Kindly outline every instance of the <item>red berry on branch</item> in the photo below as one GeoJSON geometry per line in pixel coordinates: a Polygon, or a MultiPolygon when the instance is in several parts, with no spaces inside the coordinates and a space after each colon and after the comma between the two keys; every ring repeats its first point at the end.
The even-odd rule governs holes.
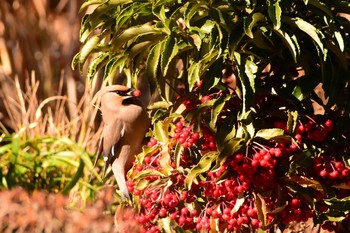
{"type": "Polygon", "coordinates": [[[296,198],[293,198],[291,202],[291,204],[293,207],[294,208],[299,208],[300,207],[300,203],[301,203],[300,199],[296,198]]]}
{"type": "Polygon", "coordinates": [[[339,176],[339,172],[336,170],[332,171],[334,172],[329,173],[329,177],[332,179],[337,179],[339,176]]]}
{"type": "Polygon", "coordinates": [[[333,129],[333,124],[332,120],[328,119],[324,124],[326,130],[328,131],[332,131],[333,129]]]}
{"type": "Polygon", "coordinates": [[[322,177],[326,177],[328,174],[329,173],[325,170],[321,170],[319,173],[320,176],[322,177]]]}
{"type": "Polygon", "coordinates": [[[207,102],[211,100],[210,96],[203,96],[201,99],[202,104],[203,103],[207,102]]]}

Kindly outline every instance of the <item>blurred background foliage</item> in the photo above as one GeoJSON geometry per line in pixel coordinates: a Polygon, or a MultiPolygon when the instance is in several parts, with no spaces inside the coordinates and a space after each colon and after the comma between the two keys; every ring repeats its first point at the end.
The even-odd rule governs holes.
{"type": "Polygon", "coordinates": [[[78,13],[82,0],[75,1],[61,0],[2,0],[0,6],[0,179],[0,190],[21,186],[30,191],[43,189],[57,193],[70,194],[72,203],[84,203],[89,199],[93,198],[102,185],[101,179],[97,172],[93,170],[93,157],[100,133],[98,120],[95,120],[98,109],[92,104],[93,91],[86,87],[85,79],[77,72],[72,71],[70,64],[73,57],[79,49],[79,31],[81,19],[84,12],[78,13]]]}

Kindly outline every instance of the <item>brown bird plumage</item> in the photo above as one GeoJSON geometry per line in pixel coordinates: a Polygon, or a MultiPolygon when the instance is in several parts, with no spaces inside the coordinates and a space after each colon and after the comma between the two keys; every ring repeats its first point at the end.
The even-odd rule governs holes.
{"type": "Polygon", "coordinates": [[[126,184],[125,177],[127,171],[131,168],[132,164],[135,159],[135,155],[141,152],[142,142],[149,127],[150,122],[147,111],[145,107],[138,97],[133,96],[133,89],[120,85],[112,85],[101,89],[97,94],[101,99],[101,110],[104,126],[102,134],[101,149],[103,153],[105,162],[105,169],[107,169],[110,164],[122,195],[123,199],[127,198],[130,199],[126,184]]]}

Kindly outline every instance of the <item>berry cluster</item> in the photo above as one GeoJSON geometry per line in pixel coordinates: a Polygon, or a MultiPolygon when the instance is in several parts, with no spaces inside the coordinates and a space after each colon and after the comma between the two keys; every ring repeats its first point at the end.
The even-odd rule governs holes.
{"type": "MultiPolygon", "coordinates": [[[[221,232],[232,232],[244,229],[255,231],[259,229],[268,229],[277,224],[284,226],[292,222],[301,222],[328,211],[330,207],[324,199],[332,197],[317,189],[307,198],[309,194],[296,191],[300,189],[298,181],[303,180],[306,184],[308,190],[312,190],[312,179],[330,186],[350,186],[350,170],[340,156],[324,151],[315,151],[315,143],[321,148],[324,141],[332,142],[334,124],[332,120],[313,116],[299,115],[291,120],[281,112],[263,119],[257,115],[251,117],[257,122],[255,132],[267,128],[279,128],[284,130],[284,134],[279,137],[254,137],[247,140],[246,144],[232,154],[223,155],[217,146],[215,133],[228,127],[240,130],[240,122],[232,115],[236,115],[242,104],[235,94],[227,94],[220,92],[184,101],[186,108],[184,119],[179,119],[178,114],[173,118],[174,122],[168,133],[168,142],[166,148],[154,138],[151,138],[147,145],[146,153],[137,160],[127,182],[128,189],[133,195],[135,201],[138,205],[138,214],[136,219],[143,227],[143,233],[162,232],[157,223],[161,220],[193,232],[210,230],[216,227],[221,232]],[[198,131],[194,129],[191,118],[185,114],[196,115],[199,108],[203,110],[198,131]],[[206,122],[217,109],[207,106],[220,97],[220,111],[215,121],[206,122]],[[225,160],[212,160],[206,164],[198,165],[207,154],[216,154],[225,160]],[[188,176],[195,174],[189,181],[188,176]],[[302,162],[304,166],[295,166],[302,162]]],[[[350,193],[345,189],[333,190],[337,198],[348,197],[350,193]]],[[[326,223],[323,227],[331,229],[332,224],[326,223]]],[[[262,100],[259,107],[264,108],[262,100]]]]}
{"type": "Polygon", "coordinates": [[[350,183],[350,168],[346,167],[343,161],[338,161],[338,159],[334,156],[326,155],[322,155],[318,157],[314,157],[313,160],[312,170],[315,176],[317,177],[317,176],[321,177],[327,181],[339,180],[343,180],[350,183]]]}
{"type": "Polygon", "coordinates": [[[197,142],[200,136],[198,132],[193,132],[191,126],[185,126],[186,122],[183,119],[179,121],[174,125],[176,126],[175,131],[173,138],[185,148],[192,147],[193,145],[197,145],[197,142]]]}

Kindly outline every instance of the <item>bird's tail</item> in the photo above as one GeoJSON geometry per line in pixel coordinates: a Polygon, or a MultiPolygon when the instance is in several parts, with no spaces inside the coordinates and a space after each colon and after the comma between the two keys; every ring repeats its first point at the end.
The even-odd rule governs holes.
{"type": "Polygon", "coordinates": [[[121,192],[122,201],[126,200],[130,201],[131,200],[126,184],[125,173],[124,168],[122,168],[115,163],[112,164],[112,169],[118,185],[121,192]]]}

